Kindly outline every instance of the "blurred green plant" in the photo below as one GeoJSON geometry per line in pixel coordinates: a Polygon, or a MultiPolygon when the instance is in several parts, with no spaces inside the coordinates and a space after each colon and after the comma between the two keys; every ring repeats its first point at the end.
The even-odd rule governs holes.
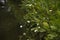
{"type": "Polygon", "coordinates": [[[21,2],[20,0],[12,0],[11,1],[9,0],[8,4],[9,6],[12,7],[12,11],[16,17],[18,21],[18,22],[21,22],[19,23],[20,24],[20,36],[19,36],[20,37],[20,40],[37,40],[38,39],[38,40],[59,40],[60,39],[60,0],[22,0],[21,2]],[[11,2],[12,1],[12,2],[11,2]]]}
{"type": "MultiPolygon", "coordinates": [[[[24,19],[27,22],[26,25],[24,24],[27,30],[28,29],[26,33],[28,34],[26,36],[29,36],[30,37],[32,36],[32,39],[36,40],[35,38],[37,38],[38,40],[43,40],[44,39],[44,40],[57,40],[58,38],[60,38],[60,37],[57,36],[60,36],[60,31],[59,30],[60,29],[60,21],[59,20],[60,20],[59,16],[60,17],[60,13],[59,13],[60,11],[59,11],[60,9],[59,9],[60,8],[59,5],[60,3],[59,3],[60,1],[59,0],[24,0],[24,1],[22,1],[22,5],[21,5],[22,6],[21,9],[24,9],[26,11],[26,15],[24,16],[24,19]],[[38,38],[37,37],[34,37],[36,35],[39,36],[38,38]],[[44,35],[46,31],[46,35],[44,35]],[[40,33],[44,33],[41,35],[40,33]],[[28,20],[29,22],[27,22],[28,20]],[[37,33],[39,33],[39,35],[37,33]],[[42,38],[40,36],[42,36],[42,38]],[[30,32],[33,32],[33,33],[30,32]],[[29,30],[29,31],[28,30],[29,30]],[[35,32],[35,33],[34,33],[35,32]],[[30,33],[30,34],[29,33],[30,33]],[[29,34],[29,35],[28,35],[29,34]],[[32,34],[32,35],[31,35],[32,34]],[[31,36],[30,36],[31,35],[31,36]],[[39,36],[40,35],[40,36],[39,36]],[[43,36],[42,35],[43,35],[43,36]],[[58,38],[57,37],[58,37],[58,38]],[[40,39],[39,39],[40,38],[40,39]]],[[[31,39],[30,40],[31,40],[31,39]]]]}

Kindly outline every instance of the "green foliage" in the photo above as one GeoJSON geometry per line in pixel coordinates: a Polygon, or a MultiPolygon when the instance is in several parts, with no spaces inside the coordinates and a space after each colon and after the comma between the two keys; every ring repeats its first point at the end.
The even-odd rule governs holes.
{"type": "MultiPolygon", "coordinates": [[[[59,5],[60,3],[59,3],[60,1],[59,0],[24,0],[24,1],[22,1],[23,4],[21,6],[23,7],[21,9],[24,9],[26,11],[27,14],[24,16],[24,20],[26,20],[26,21],[30,21],[30,23],[26,23],[28,26],[25,27],[30,30],[29,31],[27,30],[28,31],[27,34],[30,33],[28,36],[30,36],[30,34],[36,35],[35,33],[31,33],[31,32],[35,32],[38,33],[39,31],[40,33],[46,32],[47,33],[47,35],[42,34],[44,35],[44,37],[40,38],[42,40],[42,38],[45,40],[57,40],[57,36],[59,39],[60,37],[58,37],[58,36],[60,36],[59,28],[60,29],[60,18],[59,17],[60,17],[60,11],[59,11],[60,9],[59,9],[60,8],[59,5]]],[[[32,39],[36,40],[35,37],[32,37],[32,39]]],[[[40,34],[40,36],[43,36],[40,34]]],[[[24,24],[25,25],[25,24],[24,24]]],[[[27,35],[26,35],[27,36],[27,35]]],[[[32,36],[32,35],[31,35],[32,36]]],[[[38,36],[38,35],[37,35],[38,36]]],[[[38,39],[38,38],[37,39],[38,39]]],[[[31,39],[30,39],[31,40],[31,39]]]]}
{"type": "Polygon", "coordinates": [[[38,40],[36,39],[41,40],[59,40],[60,38],[60,0],[8,0],[8,6],[11,7],[11,11],[12,9],[11,13],[13,13],[19,23],[20,27],[19,33],[20,31],[19,40],[38,40]]]}

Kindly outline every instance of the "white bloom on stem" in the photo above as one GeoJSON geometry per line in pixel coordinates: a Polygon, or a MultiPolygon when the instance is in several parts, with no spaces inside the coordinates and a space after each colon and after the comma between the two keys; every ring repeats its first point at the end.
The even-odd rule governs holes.
{"type": "Polygon", "coordinates": [[[21,28],[24,26],[20,25],[20,29],[21,28]]]}
{"type": "Polygon", "coordinates": [[[39,26],[38,28],[40,28],[39,26]]]}
{"type": "Polygon", "coordinates": [[[37,29],[33,31],[35,32],[39,31],[37,30],[37,29]]]}
{"type": "Polygon", "coordinates": [[[25,6],[32,6],[32,4],[28,4],[25,6]]]}
{"type": "Polygon", "coordinates": [[[39,25],[39,23],[36,24],[39,25]]]}
{"type": "Polygon", "coordinates": [[[48,10],[51,12],[52,12],[52,10],[48,10]]]}
{"type": "Polygon", "coordinates": [[[30,23],[29,19],[27,22],[28,23],[30,23]]]}
{"type": "Polygon", "coordinates": [[[29,40],[28,38],[27,40],[29,40]]]}
{"type": "Polygon", "coordinates": [[[26,33],[23,33],[23,35],[26,35],[26,33]]]}

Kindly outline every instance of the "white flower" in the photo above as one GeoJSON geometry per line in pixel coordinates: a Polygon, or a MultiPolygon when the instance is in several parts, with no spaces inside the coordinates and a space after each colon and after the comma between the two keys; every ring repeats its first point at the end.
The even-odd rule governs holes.
{"type": "Polygon", "coordinates": [[[27,23],[30,23],[30,21],[27,21],[27,23]]]}
{"type": "Polygon", "coordinates": [[[39,25],[39,23],[36,24],[39,25]]]}
{"type": "Polygon", "coordinates": [[[35,30],[33,29],[32,27],[31,31],[35,30]]]}
{"type": "Polygon", "coordinates": [[[40,28],[39,26],[38,28],[40,28]]]}
{"type": "Polygon", "coordinates": [[[52,12],[52,10],[48,10],[51,12],[52,12]]]}
{"type": "Polygon", "coordinates": [[[23,35],[26,35],[26,33],[23,33],[23,35]]]}
{"type": "Polygon", "coordinates": [[[20,29],[21,28],[24,26],[20,25],[20,29]]]}
{"type": "Polygon", "coordinates": [[[25,6],[32,6],[32,4],[28,4],[25,6]]]}
{"type": "Polygon", "coordinates": [[[28,38],[27,40],[29,40],[28,38]]]}
{"type": "Polygon", "coordinates": [[[35,32],[39,31],[37,30],[37,29],[33,31],[35,32]]]}

